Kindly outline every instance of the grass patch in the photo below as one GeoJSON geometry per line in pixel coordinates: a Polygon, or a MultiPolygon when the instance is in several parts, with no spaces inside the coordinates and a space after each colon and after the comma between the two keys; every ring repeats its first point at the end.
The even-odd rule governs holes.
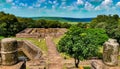
{"type": "Polygon", "coordinates": [[[100,51],[98,52],[103,53],[103,46],[100,46],[99,49],[100,51]]]}
{"type": "Polygon", "coordinates": [[[85,69],[92,69],[88,66],[87,66],[85,67],[83,68],[85,69]]]}
{"type": "Polygon", "coordinates": [[[0,36],[0,40],[6,37],[4,37],[4,36],[0,36]]]}
{"type": "Polygon", "coordinates": [[[118,60],[120,60],[120,54],[118,57],[118,60]]]}
{"type": "Polygon", "coordinates": [[[65,59],[71,59],[71,57],[69,55],[64,53],[60,53],[61,56],[65,59]]]}
{"type": "Polygon", "coordinates": [[[53,42],[57,45],[59,41],[63,36],[55,38],[53,38],[53,42]]]}
{"type": "Polygon", "coordinates": [[[15,38],[18,40],[28,40],[37,46],[45,53],[47,53],[47,48],[46,44],[45,39],[41,38],[40,40],[33,38],[15,38]]]}

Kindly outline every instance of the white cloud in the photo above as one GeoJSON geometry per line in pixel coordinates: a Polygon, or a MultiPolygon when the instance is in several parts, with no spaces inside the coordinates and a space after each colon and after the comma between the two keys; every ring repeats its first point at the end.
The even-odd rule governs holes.
{"type": "Polygon", "coordinates": [[[101,10],[101,8],[102,7],[99,6],[95,7],[95,10],[101,10]]]}
{"type": "Polygon", "coordinates": [[[52,4],[52,1],[49,0],[48,3],[51,4],[52,4]]]}
{"type": "Polygon", "coordinates": [[[102,0],[90,0],[90,2],[100,2],[104,0],[102,0]]]}
{"type": "Polygon", "coordinates": [[[101,4],[96,7],[95,6],[95,10],[105,10],[110,11],[108,10],[113,9],[113,1],[111,0],[104,0],[101,4]]]}
{"type": "Polygon", "coordinates": [[[52,9],[55,9],[57,7],[54,5],[52,5],[52,9]]]}
{"type": "Polygon", "coordinates": [[[27,8],[32,9],[33,9],[33,6],[30,6],[27,8]]]}
{"type": "Polygon", "coordinates": [[[102,5],[106,6],[111,5],[113,1],[111,0],[104,0],[102,3],[102,5]]]}
{"type": "Polygon", "coordinates": [[[3,8],[3,10],[7,10],[7,8],[3,8]]]}
{"type": "Polygon", "coordinates": [[[7,3],[9,3],[13,2],[13,0],[6,0],[7,3]]]}
{"type": "Polygon", "coordinates": [[[53,1],[53,4],[56,4],[57,2],[58,1],[53,1]]]}
{"type": "Polygon", "coordinates": [[[94,9],[94,7],[91,3],[87,2],[86,1],[84,9],[85,8],[86,10],[90,10],[89,11],[94,9]]]}
{"type": "Polygon", "coordinates": [[[119,2],[115,5],[118,7],[120,7],[120,2],[119,2]]]}
{"type": "Polygon", "coordinates": [[[46,1],[47,0],[37,0],[37,2],[42,3],[46,1]]]}
{"type": "Polygon", "coordinates": [[[17,9],[19,7],[15,6],[12,6],[12,9],[17,9]]]}
{"type": "Polygon", "coordinates": [[[21,3],[18,5],[25,7],[27,7],[27,4],[23,3],[21,3]]]}
{"type": "Polygon", "coordinates": [[[83,0],[77,0],[77,4],[80,5],[84,4],[83,0]]]}
{"type": "Polygon", "coordinates": [[[12,5],[15,5],[15,3],[12,3],[12,5]]]}

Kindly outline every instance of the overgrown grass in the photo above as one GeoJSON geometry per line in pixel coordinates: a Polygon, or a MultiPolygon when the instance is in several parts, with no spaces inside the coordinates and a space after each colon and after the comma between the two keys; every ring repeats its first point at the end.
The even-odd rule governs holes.
{"type": "Polygon", "coordinates": [[[101,46],[99,47],[100,51],[98,52],[103,53],[103,46],[101,46]]]}
{"type": "Polygon", "coordinates": [[[37,46],[45,53],[47,53],[47,48],[46,44],[45,39],[42,38],[38,40],[39,39],[31,38],[15,38],[18,40],[29,40],[30,41],[37,46]]]}
{"type": "Polygon", "coordinates": [[[92,69],[88,66],[87,66],[85,67],[83,68],[85,69],[92,69]]]}
{"type": "Polygon", "coordinates": [[[118,60],[120,60],[120,54],[118,57],[118,60]]]}
{"type": "Polygon", "coordinates": [[[0,40],[4,38],[6,37],[0,36],[0,40]]]}
{"type": "Polygon", "coordinates": [[[57,45],[59,41],[63,36],[55,38],[53,38],[53,42],[57,45]]]}
{"type": "Polygon", "coordinates": [[[64,53],[60,53],[61,56],[65,59],[71,59],[71,57],[69,55],[64,53]]]}

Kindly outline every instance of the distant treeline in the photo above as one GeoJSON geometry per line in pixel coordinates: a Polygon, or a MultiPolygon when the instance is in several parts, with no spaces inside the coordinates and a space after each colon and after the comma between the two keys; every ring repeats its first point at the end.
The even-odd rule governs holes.
{"type": "Polygon", "coordinates": [[[119,43],[120,41],[120,20],[118,15],[116,14],[114,15],[99,15],[94,19],[92,21],[89,25],[90,28],[100,28],[104,29],[110,38],[113,38],[118,40],[119,43]]]}
{"type": "Polygon", "coordinates": [[[11,14],[7,14],[3,12],[0,12],[0,36],[13,36],[17,33],[25,29],[26,28],[69,28],[73,25],[75,25],[82,28],[101,28],[105,30],[107,35],[111,38],[114,38],[118,40],[119,43],[120,41],[120,20],[118,15],[117,14],[113,15],[99,15],[95,18],[89,23],[82,23],[78,22],[77,24],[72,24],[65,22],[64,23],[62,22],[57,21],[43,20],[44,19],[38,20],[34,20],[30,18],[26,18],[16,17],[16,16],[11,14]]]}
{"type": "Polygon", "coordinates": [[[62,23],[58,21],[55,21],[43,20],[44,19],[40,20],[34,20],[30,18],[26,18],[16,17],[16,16],[11,14],[7,14],[3,12],[0,12],[0,36],[13,36],[17,33],[21,31],[26,28],[68,28],[72,25],[67,23],[68,22],[62,23]]]}

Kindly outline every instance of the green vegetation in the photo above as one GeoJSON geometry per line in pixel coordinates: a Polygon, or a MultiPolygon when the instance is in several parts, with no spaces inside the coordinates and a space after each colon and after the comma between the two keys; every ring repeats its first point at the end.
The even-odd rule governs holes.
{"type": "Polygon", "coordinates": [[[100,29],[93,29],[87,28],[89,29],[84,28],[76,27],[78,26],[74,26],[70,28],[70,29],[66,34],[59,42],[57,47],[59,52],[63,52],[67,54],[68,54],[75,59],[75,65],[77,68],[80,61],[81,60],[82,60],[93,57],[98,56],[99,52],[99,46],[101,46],[108,38],[108,37],[105,32],[104,30],[100,29]]]}
{"type": "Polygon", "coordinates": [[[59,37],[57,37],[52,39],[55,44],[57,45],[59,41],[63,36],[59,37]]]}
{"type": "Polygon", "coordinates": [[[0,40],[4,38],[3,36],[0,36],[0,40]]]}
{"type": "Polygon", "coordinates": [[[83,68],[85,69],[91,69],[91,68],[86,66],[86,67],[83,68]]]}
{"type": "Polygon", "coordinates": [[[108,15],[98,15],[95,19],[94,18],[90,24],[90,27],[93,28],[101,28],[105,30],[106,30],[106,32],[110,38],[113,38],[118,40],[119,43],[120,41],[120,31],[119,33],[120,29],[120,25],[119,16],[117,15],[112,15],[114,16],[110,15],[106,16],[108,15]]]}
{"type": "Polygon", "coordinates": [[[118,56],[118,60],[120,60],[120,56],[118,56]]]}
{"type": "Polygon", "coordinates": [[[11,14],[7,14],[3,12],[0,12],[0,36],[5,36],[6,37],[13,36],[17,33],[25,29],[26,28],[68,28],[72,25],[67,23],[68,22],[63,23],[58,21],[53,21],[45,20],[41,19],[43,20],[34,20],[30,18],[23,18],[17,17],[11,14]]]}
{"type": "Polygon", "coordinates": [[[45,39],[40,39],[40,40],[33,38],[15,38],[18,40],[29,40],[30,41],[37,46],[45,53],[47,53],[47,47],[45,41],[45,39]]]}
{"type": "Polygon", "coordinates": [[[37,20],[43,19],[46,20],[58,21],[63,22],[89,22],[94,18],[76,18],[64,17],[31,17],[32,19],[37,20]]]}

